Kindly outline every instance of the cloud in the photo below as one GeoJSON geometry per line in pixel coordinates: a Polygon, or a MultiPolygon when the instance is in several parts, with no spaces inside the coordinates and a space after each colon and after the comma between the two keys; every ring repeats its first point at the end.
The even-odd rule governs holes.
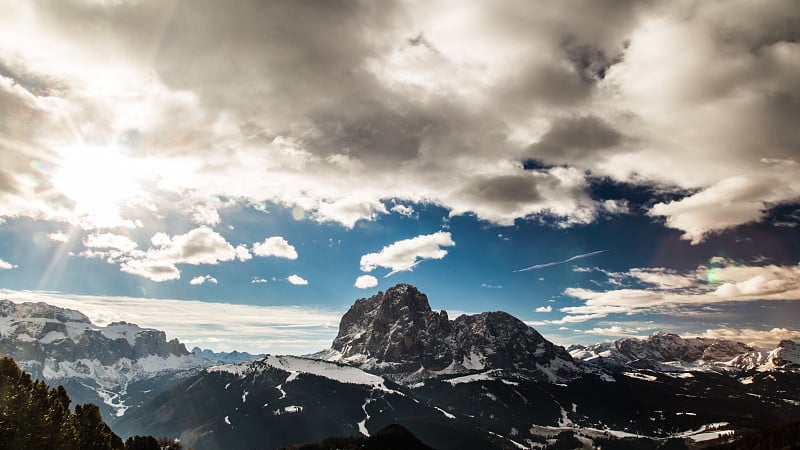
{"type": "Polygon", "coordinates": [[[502,289],[503,286],[501,285],[495,285],[484,283],[482,283],[481,286],[482,288],[491,289],[502,289]]]}
{"type": "Polygon", "coordinates": [[[538,307],[535,310],[535,312],[540,313],[544,313],[551,312],[552,310],[552,306],[550,305],[546,305],[548,306],[538,307]]]}
{"type": "Polygon", "coordinates": [[[287,281],[293,285],[308,285],[309,283],[307,280],[295,274],[293,274],[287,277],[287,281]]]}
{"type": "Polygon", "coordinates": [[[236,253],[236,257],[238,260],[243,262],[252,259],[252,255],[246,246],[239,244],[235,249],[236,253]]]}
{"type": "Polygon", "coordinates": [[[776,328],[768,330],[759,330],[748,328],[724,328],[708,329],[696,336],[715,339],[725,339],[737,342],[742,342],[746,344],[770,350],[776,347],[781,340],[793,340],[800,343],[800,330],[792,330],[785,328],[776,328]]]}
{"type": "Polygon", "coordinates": [[[378,282],[377,278],[373,276],[369,275],[361,275],[355,280],[354,286],[361,289],[365,289],[377,286],[378,282]]]}
{"type": "Polygon", "coordinates": [[[338,330],[338,324],[343,311],[309,305],[273,306],[246,305],[204,301],[106,296],[73,295],[1,289],[2,297],[15,302],[43,302],[84,312],[96,325],[103,326],[109,323],[122,320],[165,331],[168,335],[168,339],[177,338],[190,348],[194,345],[218,351],[247,351],[252,353],[305,354],[329,347],[338,330]]]}
{"type": "Polygon", "coordinates": [[[599,254],[603,253],[607,250],[603,250],[582,254],[576,255],[561,261],[550,262],[541,264],[534,265],[523,269],[518,269],[513,272],[519,272],[535,270],[539,269],[553,266],[563,264],[579,259],[590,257],[599,254]]]}
{"type": "Polygon", "coordinates": [[[632,336],[639,337],[641,334],[641,330],[637,329],[627,328],[617,325],[606,327],[596,327],[591,329],[585,330],[575,330],[585,334],[590,334],[606,336],[632,336]]]}
{"type": "Polygon", "coordinates": [[[191,285],[200,285],[208,283],[211,284],[217,284],[218,280],[215,278],[209,275],[205,275],[201,276],[198,276],[191,279],[189,283],[191,285]]]}
{"type": "Polygon", "coordinates": [[[149,279],[155,282],[161,282],[180,279],[180,272],[177,268],[174,263],[166,261],[157,261],[145,259],[141,260],[132,259],[124,262],[120,266],[121,271],[149,279]]]}
{"type": "Polygon", "coordinates": [[[294,260],[298,258],[298,254],[295,249],[295,247],[291,245],[283,238],[279,236],[266,238],[262,243],[255,243],[253,246],[253,253],[257,256],[271,256],[294,260]]]}
{"type": "Polygon", "coordinates": [[[62,232],[56,232],[52,233],[49,233],[47,236],[50,240],[58,242],[66,242],[69,240],[69,236],[66,234],[62,232]]]}
{"type": "Polygon", "coordinates": [[[255,277],[251,280],[251,284],[264,284],[268,283],[268,280],[264,278],[260,277],[255,277]]]}
{"type": "Polygon", "coordinates": [[[136,243],[126,236],[109,233],[101,233],[99,234],[90,234],[83,242],[85,247],[92,248],[100,248],[117,250],[124,253],[128,253],[137,247],[136,243]]]}
{"type": "Polygon", "coordinates": [[[545,322],[551,324],[578,322],[605,317],[611,314],[630,314],[655,313],[670,315],[689,314],[680,307],[696,308],[718,303],[765,301],[800,300],[800,266],[756,265],[742,265],[731,260],[717,259],[709,266],[701,266],[693,271],[680,273],[663,268],[632,269],[626,274],[609,273],[622,281],[614,289],[596,290],[581,288],[566,288],[563,294],[582,301],[582,305],[559,308],[568,315],[561,319],[545,322]],[[624,280],[632,280],[636,283],[645,282],[645,287],[632,287],[624,280]]]}
{"type": "Polygon", "coordinates": [[[176,264],[207,265],[214,265],[238,258],[242,261],[243,253],[238,251],[219,234],[210,228],[202,226],[179,235],[170,236],[164,233],[155,233],[150,239],[152,246],[147,251],[136,250],[137,244],[125,236],[108,233],[97,233],[89,235],[83,243],[88,249],[97,248],[111,250],[106,252],[96,252],[91,250],[81,253],[82,256],[107,258],[108,263],[119,263],[121,271],[146,278],[156,282],[175,280],[180,279],[180,271],[176,264]]]}
{"type": "Polygon", "coordinates": [[[366,254],[361,257],[360,264],[361,271],[370,272],[378,267],[384,267],[392,270],[387,276],[398,272],[411,270],[422,261],[428,259],[442,259],[449,253],[441,247],[455,246],[450,232],[439,231],[435,233],[398,241],[382,248],[380,252],[366,254]]]}
{"type": "Polygon", "coordinates": [[[0,270],[7,270],[16,268],[17,266],[0,259],[0,270]]]}
{"type": "Polygon", "coordinates": [[[403,216],[408,217],[414,217],[415,212],[413,207],[401,204],[395,204],[389,211],[395,212],[403,216]]]}
{"type": "Polygon", "coordinates": [[[543,6],[540,14],[531,14],[528,2],[482,3],[453,18],[449,2],[360,3],[347,8],[249,2],[230,7],[212,2],[161,4],[118,2],[104,5],[104,15],[76,3],[8,4],[0,23],[0,104],[4,104],[4,166],[0,176],[0,216],[67,223],[93,231],[136,226],[149,217],[179,217],[200,225],[218,225],[231,206],[274,204],[298,209],[305,220],[337,223],[347,228],[390,212],[385,200],[438,205],[453,215],[469,214],[493,224],[511,225],[518,220],[541,220],[563,227],[594,222],[600,215],[626,212],[625,202],[593,197],[591,176],[667,191],[673,200],[648,205],[648,214],[697,244],[712,234],[763,219],[772,207],[800,199],[800,168],[793,119],[800,114],[797,98],[797,45],[792,26],[800,15],[792,0],[775,0],[768,8],[742,2],[727,8],[712,2],[663,3],[593,2],[576,15],[570,1],[543,6]],[[92,164],[77,164],[90,148],[104,149],[102,158],[87,158],[92,164]],[[525,162],[533,157],[542,167],[525,170],[525,162]],[[89,125],[77,128],[63,126],[65,120],[89,125]]]}

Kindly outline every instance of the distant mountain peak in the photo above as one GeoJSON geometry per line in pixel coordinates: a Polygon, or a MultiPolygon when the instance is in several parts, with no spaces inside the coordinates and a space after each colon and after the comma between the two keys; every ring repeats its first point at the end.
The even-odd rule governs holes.
{"type": "Polygon", "coordinates": [[[487,369],[525,370],[538,373],[548,379],[559,379],[577,368],[566,351],[548,341],[535,330],[510,314],[500,311],[461,316],[451,321],[445,311],[433,312],[426,296],[411,284],[399,284],[371,297],[358,299],[342,318],[339,332],[333,343],[328,359],[344,361],[370,371],[383,374],[398,380],[411,381],[431,376],[454,374],[487,369]],[[556,359],[559,370],[550,372],[547,368],[556,359]]]}

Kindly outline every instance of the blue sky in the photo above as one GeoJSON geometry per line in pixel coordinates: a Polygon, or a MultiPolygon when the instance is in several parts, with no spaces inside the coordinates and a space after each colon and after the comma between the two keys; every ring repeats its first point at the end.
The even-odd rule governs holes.
{"type": "Polygon", "coordinates": [[[738,2],[722,5],[705,3],[501,2],[450,5],[445,2],[395,2],[372,5],[347,2],[237,2],[228,8],[214,2],[69,1],[36,3],[0,2],[0,109],[0,290],[7,299],[48,301],[80,309],[99,323],[122,319],[160,328],[188,343],[218,349],[302,353],[322,349],[335,335],[338,318],[354,300],[402,282],[416,284],[435,308],[452,314],[507,310],[560,344],[594,342],[661,331],[736,339],[769,347],[784,338],[800,339],[800,183],[797,80],[800,49],[791,31],[799,13],[790,2],[770,2],[768,9],[738,2]]]}

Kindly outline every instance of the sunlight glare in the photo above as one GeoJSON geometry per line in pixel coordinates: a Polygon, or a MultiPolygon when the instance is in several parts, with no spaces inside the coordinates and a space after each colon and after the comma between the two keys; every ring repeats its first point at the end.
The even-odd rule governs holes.
{"type": "Polygon", "coordinates": [[[59,168],[55,171],[52,181],[54,188],[75,202],[74,211],[85,225],[93,227],[113,227],[124,225],[128,222],[122,219],[120,210],[134,199],[143,194],[141,187],[143,173],[140,164],[135,160],[120,153],[112,147],[84,147],[67,149],[62,154],[63,160],[59,168]]]}

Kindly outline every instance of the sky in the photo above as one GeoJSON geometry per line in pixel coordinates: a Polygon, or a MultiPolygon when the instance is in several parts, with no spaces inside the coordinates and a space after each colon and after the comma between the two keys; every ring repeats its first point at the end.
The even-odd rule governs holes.
{"type": "Polygon", "coordinates": [[[450,315],[507,310],[558,344],[591,343],[665,331],[688,336],[725,337],[770,348],[782,339],[800,339],[800,25],[800,11],[794,1],[501,1],[482,2],[422,1],[0,0],[0,296],[15,301],[41,301],[81,310],[100,326],[119,319],[161,329],[189,345],[220,350],[305,354],[330,346],[341,316],[354,301],[403,282],[415,284],[434,308],[450,315]]]}

